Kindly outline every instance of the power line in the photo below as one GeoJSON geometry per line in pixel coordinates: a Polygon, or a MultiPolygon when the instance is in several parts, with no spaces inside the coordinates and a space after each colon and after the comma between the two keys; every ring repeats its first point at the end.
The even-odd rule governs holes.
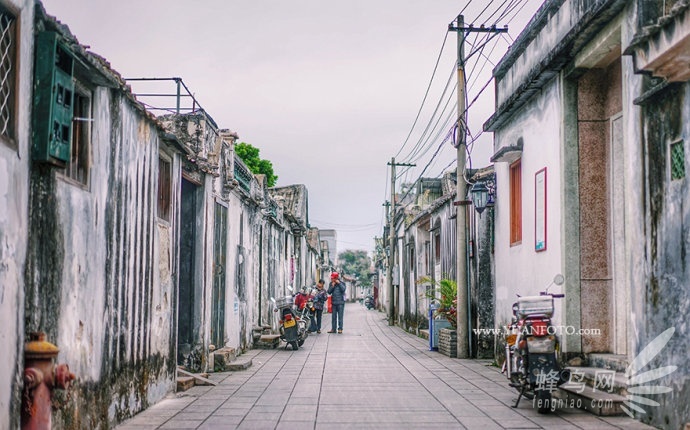
{"type": "Polygon", "coordinates": [[[405,140],[402,146],[396,154],[395,157],[397,157],[402,151],[407,143],[418,120],[422,110],[432,84],[435,75],[448,37],[448,33],[446,32],[441,48],[439,53],[428,85],[423,99],[415,119],[406,139],[405,140]]]}
{"type": "MultiPolygon", "coordinates": [[[[508,19],[507,24],[508,24],[513,21],[522,10],[528,3],[528,2],[529,1],[525,0],[524,1],[517,11],[516,11],[510,19],[508,19]]],[[[506,15],[507,17],[507,14],[506,15]]]]}
{"type": "Polygon", "coordinates": [[[469,7],[472,2],[472,0],[469,0],[466,4],[464,8],[460,11],[460,15],[464,13],[464,12],[467,8],[468,7],[469,7]]]}
{"type": "MultiPolygon", "coordinates": [[[[415,147],[416,148],[415,152],[411,153],[410,157],[415,156],[415,158],[410,160],[412,162],[416,162],[428,152],[432,147],[427,145],[430,141],[431,136],[438,125],[441,121],[442,116],[446,109],[450,98],[449,98],[444,108],[431,131],[422,144],[422,140],[427,133],[429,127],[434,119],[435,114],[438,112],[438,105],[423,134],[415,147]],[[421,147],[427,148],[422,151],[421,147]]],[[[481,53],[494,36],[487,36],[485,41],[479,45],[475,44],[473,53],[472,51],[468,57],[468,58],[477,53],[481,53]]],[[[467,107],[463,113],[463,116],[477,99],[479,97],[475,97],[471,104],[466,102],[467,107]]],[[[408,175],[410,169],[403,170],[399,176],[408,175]]],[[[432,142],[436,141],[440,135],[441,131],[440,130],[437,134],[431,141],[432,142]]],[[[483,93],[490,81],[480,90],[479,94],[483,93]]],[[[444,122],[444,125],[450,121],[450,114],[444,122]]],[[[479,62],[475,62],[472,72],[476,69],[479,62]]],[[[457,82],[454,91],[451,95],[454,94],[457,87],[457,82]]],[[[492,52],[496,45],[494,44],[492,52]]],[[[440,129],[445,129],[445,126],[440,129]]],[[[469,95],[467,92],[466,97],[469,95]]],[[[457,108],[457,102],[455,106],[457,108]]],[[[486,64],[485,60],[484,64],[486,64]]]]}
{"type": "MultiPolygon", "coordinates": [[[[454,75],[454,67],[453,67],[447,81],[443,91],[429,121],[426,126],[424,131],[420,137],[415,145],[407,156],[402,158],[406,160],[411,159],[415,156],[419,149],[421,142],[429,128],[443,100],[443,98],[447,91],[454,75]]],[[[396,158],[400,154],[400,150],[396,156],[396,158]]]]}
{"type": "MultiPolygon", "coordinates": [[[[486,25],[493,16],[495,16],[508,1],[515,1],[513,0],[504,0],[502,4],[496,8],[492,14],[485,19],[483,24],[486,25]]],[[[500,16],[499,18],[496,20],[500,20],[500,16]]]]}

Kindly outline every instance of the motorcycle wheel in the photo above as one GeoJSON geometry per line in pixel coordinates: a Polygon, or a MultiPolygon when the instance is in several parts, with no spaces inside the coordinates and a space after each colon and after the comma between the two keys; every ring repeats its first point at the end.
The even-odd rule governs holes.
{"type": "Polygon", "coordinates": [[[291,347],[293,351],[299,349],[298,342],[299,341],[291,341],[287,343],[291,346],[291,347]]]}
{"type": "Polygon", "coordinates": [[[550,412],[551,408],[552,397],[552,393],[547,390],[538,390],[535,394],[537,398],[538,413],[542,414],[546,414],[550,412]]]}

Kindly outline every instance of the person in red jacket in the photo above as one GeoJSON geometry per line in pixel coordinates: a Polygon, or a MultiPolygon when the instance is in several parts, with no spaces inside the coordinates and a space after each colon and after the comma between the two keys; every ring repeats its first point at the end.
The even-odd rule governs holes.
{"type": "Polygon", "coordinates": [[[346,285],[339,280],[339,275],[336,271],[331,274],[331,282],[327,293],[330,294],[332,299],[332,310],[333,308],[331,330],[327,333],[336,333],[336,327],[337,329],[337,333],[341,334],[343,331],[343,316],[345,304],[345,299],[346,285]]]}
{"type": "Polygon", "coordinates": [[[302,287],[302,288],[299,293],[295,296],[294,303],[295,307],[300,311],[303,309],[307,302],[309,298],[308,292],[306,287],[302,287]]]}

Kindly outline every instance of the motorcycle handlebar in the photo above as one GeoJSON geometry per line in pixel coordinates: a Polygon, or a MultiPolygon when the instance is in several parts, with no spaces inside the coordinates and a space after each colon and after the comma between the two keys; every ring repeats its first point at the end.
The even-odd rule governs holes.
{"type": "Polygon", "coordinates": [[[550,295],[554,298],[564,298],[565,296],[565,294],[550,294],[546,292],[540,292],[540,296],[545,296],[550,295]]]}

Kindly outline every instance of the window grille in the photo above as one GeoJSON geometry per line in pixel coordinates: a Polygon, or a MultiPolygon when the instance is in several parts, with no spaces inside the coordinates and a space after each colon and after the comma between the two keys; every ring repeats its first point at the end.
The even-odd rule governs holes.
{"type": "Polygon", "coordinates": [[[16,37],[15,30],[15,18],[4,10],[0,8],[0,135],[5,136],[10,138],[14,138],[13,122],[15,71],[16,67],[15,60],[15,42],[16,37]]]}
{"type": "Polygon", "coordinates": [[[91,141],[90,136],[92,119],[91,100],[90,93],[78,86],[74,94],[71,145],[70,160],[66,166],[66,175],[72,179],[84,185],[88,185],[91,141]]]}
{"type": "Polygon", "coordinates": [[[671,166],[671,176],[672,180],[681,179],[685,177],[685,168],[684,145],[683,140],[670,144],[671,166]]]}

